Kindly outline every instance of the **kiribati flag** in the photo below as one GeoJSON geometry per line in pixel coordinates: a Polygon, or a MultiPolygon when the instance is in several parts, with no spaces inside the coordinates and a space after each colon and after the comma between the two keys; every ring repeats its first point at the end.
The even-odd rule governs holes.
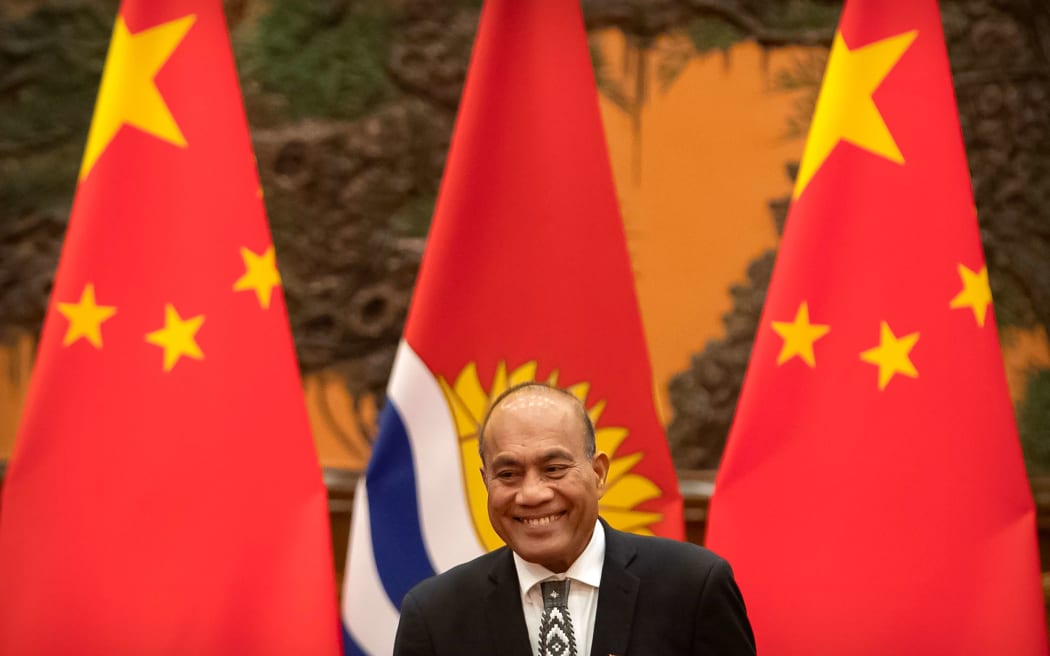
{"type": "Polygon", "coordinates": [[[663,430],[654,409],[650,367],[598,109],[596,88],[579,5],[561,0],[534,1],[496,0],[485,4],[444,180],[405,333],[395,365],[371,463],[356,496],[343,606],[349,653],[390,654],[402,598],[415,582],[502,545],[488,522],[476,432],[490,402],[510,384],[542,379],[572,390],[585,403],[596,426],[598,449],[610,454],[612,465],[600,512],[615,528],[680,538],[683,534],[681,501],[663,430]]]}

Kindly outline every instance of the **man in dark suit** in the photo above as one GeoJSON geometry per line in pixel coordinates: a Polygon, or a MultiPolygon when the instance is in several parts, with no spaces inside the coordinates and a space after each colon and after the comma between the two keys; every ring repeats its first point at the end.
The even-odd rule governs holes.
{"type": "Polygon", "coordinates": [[[611,528],[598,514],[598,501],[604,489],[609,463],[608,455],[595,452],[594,430],[582,403],[569,393],[537,382],[510,388],[493,403],[479,434],[490,521],[507,546],[420,583],[403,599],[394,652],[397,656],[491,655],[524,656],[650,656],[688,654],[734,655],[755,653],[754,639],[741,595],[728,564],[712,552],[692,544],[628,534],[611,528]]]}

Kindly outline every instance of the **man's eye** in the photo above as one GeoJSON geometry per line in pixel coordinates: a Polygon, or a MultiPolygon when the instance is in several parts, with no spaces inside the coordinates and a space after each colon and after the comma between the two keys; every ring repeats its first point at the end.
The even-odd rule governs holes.
{"type": "Polygon", "coordinates": [[[507,470],[497,472],[496,477],[501,480],[509,480],[513,479],[516,474],[515,472],[507,470]]]}
{"type": "Polygon", "coordinates": [[[550,476],[559,476],[564,475],[568,468],[568,466],[563,464],[556,465],[550,465],[545,468],[546,473],[550,476]]]}

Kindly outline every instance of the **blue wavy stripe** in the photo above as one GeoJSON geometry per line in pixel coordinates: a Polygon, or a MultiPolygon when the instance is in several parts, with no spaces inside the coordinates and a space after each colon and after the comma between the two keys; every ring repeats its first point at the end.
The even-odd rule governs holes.
{"type": "Polygon", "coordinates": [[[354,640],[346,627],[345,623],[341,623],[343,640],[344,656],[369,656],[354,640]]]}
{"type": "Polygon", "coordinates": [[[377,570],[383,586],[392,603],[399,608],[406,593],[418,582],[433,575],[435,571],[425,549],[419,518],[416,484],[411,447],[401,416],[392,402],[388,401],[380,416],[378,435],[367,471],[366,483],[368,495],[373,552],[377,570]]]}

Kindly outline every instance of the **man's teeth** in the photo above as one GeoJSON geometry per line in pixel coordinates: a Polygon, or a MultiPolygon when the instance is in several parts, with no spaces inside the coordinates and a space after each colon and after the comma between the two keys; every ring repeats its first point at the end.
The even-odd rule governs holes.
{"type": "Polygon", "coordinates": [[[558,515],[549,515],[544,517],[532,518],[522,518],[522,522],[531,527],[544,527],[549,525],[559,517],[558,515]]]}

